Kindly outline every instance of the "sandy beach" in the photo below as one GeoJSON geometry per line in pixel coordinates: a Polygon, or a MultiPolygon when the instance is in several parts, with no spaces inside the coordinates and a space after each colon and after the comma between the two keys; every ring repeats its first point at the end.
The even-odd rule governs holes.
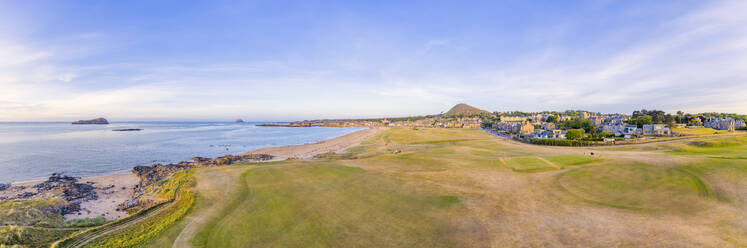
{"type": "Polygon", "coordinates": [[[339,137],[310,144],[264,148],[245,153],[243,154],[269,154],[276,157],[271,161],[280,161],[290,159],[312,159],[315,155],[332,152],[340,153],[350,148],[358,145],[362,142],[374,136],[386,128],[372,128],[370,129],[362,130],[339,137]]]}
{"type": "MultiPolygon", "coordinates": [[[[119,173],[108,175],[82,178],[78,181],[81,183],[87,183],[95,186],[94,190],[98,196],[97,200],[81,201],[81,211],[63,216],[67,219],[92,217],[102,216],[108,219],[117,219],[127,216],[127,213],[123,211],[117,211],[118,205],[131,197],[132,191],[139,180],[133,173],[119,173]]],[[[12,186],[23,186],[23,190],[16,187],[6,190],[0,192],[0,197],[9,197],[28,192],[34,193],[37,190],[32,186],[44,182],[42,179],[38,181],[32,181],[13,183],[12,186]]],[[[48,197],[51,195],[41,195],[39,197],[48,197]]]]}
{"type": "MultiPolygon", "coordinates": [[[[91,184],[95,187],[95,191],[98,195],[98,200],[81,201],[81,211],[74,213],[65,215],[65,219],[93,217],[102,216],[110,220],[122,218],[128,215],[125,211],[118,211],[118,205],[130,199],[132,195],[133,189],[139,182],[139,178],[134,173],[118,173],[108,175],[84,178],[80,178],[79,182],[91,184]]],[[[270,161],[279,161],[286,160],[290,158],[299,159],[312,159],[315,155],[332,152],[339,153],[347,149],[355,146],[379,133],[385,128],[374,128],[362,130],[339,137],[310,144],[264,148],[244,153],[245,154],[269,154],[276,157],[270,161]]],[[[32,186],[44,181],[33,181],[13,183],[12,186],[25,186],[24,190],[16,187],[4,191],[0,191],[0,197],[9,197],[28,192],[37,192],[32,186]]]]}

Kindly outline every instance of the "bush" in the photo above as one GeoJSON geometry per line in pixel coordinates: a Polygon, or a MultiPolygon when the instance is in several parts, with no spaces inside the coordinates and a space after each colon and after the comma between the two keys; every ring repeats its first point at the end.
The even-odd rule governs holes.
{"type": "Polygon", "coordinates": [[[584,129],[571,129],[566,132],[566,138],[569,139],[573,140],[575,139],[579,139],[583,137],[585,133],[584,129]]]}
{"type": "Polygon", "coordinates": [[[64,221],[59,209],[65,205],[64,200],[57,198],[39,198],[35,199],[21,199],[0,201],[0,225],[36,226],[39,227],[61,227],[64,221]]]}
{"type": "Polygon", "coordinates": [[[590,146],[594,144],[593,142],[581,140],[556,139],[535,139],[537,138],[530,140],[530,143],[539,145],[560,146],[590,146]]]}
{"type": "Polygon", "coordinates": [[[109,221],[105,218],[101,216],[98,216],[94,218],[85,218],[73,219],[65,221],[64,226],[67,227],[90,227],[102,225],[108,222],[109,221]]]}

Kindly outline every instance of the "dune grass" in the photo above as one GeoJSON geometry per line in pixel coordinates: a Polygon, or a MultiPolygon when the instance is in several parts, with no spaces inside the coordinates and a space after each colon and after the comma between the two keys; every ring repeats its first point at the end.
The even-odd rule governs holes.
{"type": "Polygon", "coordinates": [[[8,200],[0,201],[0,225],[16,225],[25,226],[48,227],[60,227],[64,225],[64,221],[61,214],[47,211],[65,203],[64,200],[56,198],[41,198],[39,199],[26,199],[8,200]]]}
{"type": "Polygon", "coordinates": [[[2,226],[0,229],[0,247],[49,247],[50,244],[71,234],[78,230],[71,228],[55,228],[33,227],[11,226],[2,226]]]}

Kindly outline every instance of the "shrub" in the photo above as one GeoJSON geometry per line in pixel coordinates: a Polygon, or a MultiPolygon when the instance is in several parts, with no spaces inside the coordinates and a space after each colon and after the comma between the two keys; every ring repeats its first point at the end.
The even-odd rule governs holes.
{"type": "Polygon", "coordinates": [[[594,144],[593,142],[581,140],[556,139],[535,139],[537,138],[530,140],[530,143],[539,145],[560,146],[590,146],[594,144]]]}
{"type": "Polygon", "coordinates": [[[571,129],[566,132],[566,136],[567,138],[572,140],[575,139],[579,139],[583,137],[585,133],[586,132],[582,129],[571,129]]]}
{"type": "Polygon", "coordinates": [[[108,222],[109,221],[105,218],[101,216],[98,216],[94,218],[85,218],[73,219],[65,221],[64,226],[67,227],[90,227],[102,225],[108,222]]]}

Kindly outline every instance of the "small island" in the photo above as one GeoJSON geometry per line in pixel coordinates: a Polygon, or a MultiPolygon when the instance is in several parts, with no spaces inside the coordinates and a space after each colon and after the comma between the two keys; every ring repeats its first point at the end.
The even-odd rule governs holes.
{"type": "Polygon", "coordinates": [[[142,129],[136,128],[132,128],[130,129],[115,129],[111,131],[115,131],[124,132],[127,131],[142,131],[142,129]]]}
{"type": "Polygon", "coordinates": [[[233,122],[238,123],[242,123],[245,121],[242,119],[237,119],[233,122]]]}
{"type": "Polygon", "coordinates": [[[97,119],[85,120],[79,120],[71,123],[74,124],[109,124],[109,122],[104,118],[95,118],[97,119]]]}

